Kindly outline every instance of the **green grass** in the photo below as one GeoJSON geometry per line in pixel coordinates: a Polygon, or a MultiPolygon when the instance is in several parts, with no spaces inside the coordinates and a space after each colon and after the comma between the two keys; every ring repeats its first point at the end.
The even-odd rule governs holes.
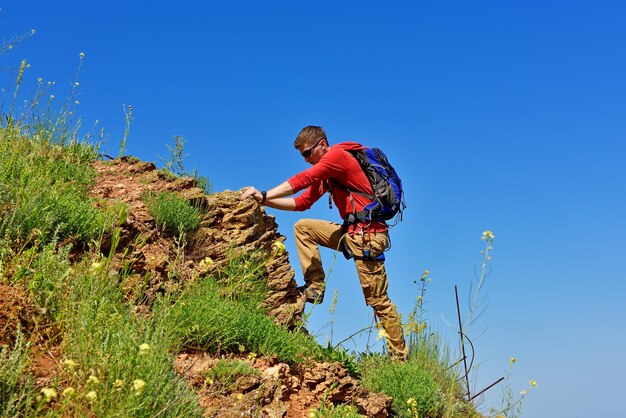
{"type": "Polygon", "coordinates": [[[96,173],[90,164],[97,157],[97,149],[85,143],[73,142],[66,144],[51,143],[41,139],[24,137],[16,127],[0,129],[0,236],[0,245],[10,245],[14,250],[35,243],[45,243],[57,239],[85,245],[96,240],[112,227],[115,220],[114,214],[96,208],[88,193],[93,184],[96,173]]]}
{"type": "Polygon", "coordinates": [[[33,300],[36,304],[43,317],[54,323],[60,320],[62,303],[70,285],[70,278],[68,274],[70,268],[69,255],[70,248],[68,245],[58,250],[55,242],[38,247],[33,247],[17,255],[13,261],[15,271],[12,277],[12,282],[19,282],[26,285],[33,300]]]}
{"type": "Polygon", "coordinates": [[[362,384],[371,390],[383,392],[393,398],[392,409],[396,416],[414,418],[416,413],[422,418],[436,418],[441,417],[450,418],[475,417],[479,416],[473,406],[465,401],[462,387],[459,378],[458,367],[450,367],[454,362],[451,358],[451,351],[436,332],[427,328],[418,332],[411,332],[408,337],[409,357],[407,362],[396,362],[379,355],[365,356],[360,359],[359,370],[362,370],[362,384]],[[406,401],[415,400],[413,411],[406,401]]]}
{"type": "Polygon", "coordinates": [[[364,415],[359,414],[357,408],[353,406],[349,405],[322,405],[317,409],[312,412],[309,416],[316,418],[357,418],[364,417],[364,415]]]}
{"type": "Polygon", "coordinates": [[[420,418],[434,418],[443,416],[444,396],[431,374],[420,366],[417,361],[410,360],[405,363],[397,362],[391,362],[386,358],[376,356],[364,359],[362,367],[364,385],[372,390],[384,392],[393,398],[392,408],[396,415],[402,417],[412,417],[407,410],[408,406],[406,402],[412,398],[416,400],[420,418]]]}
{"type": "Polygon", "coordinates": [[[5,418],[28,415],[32,410],[32,406],[35,404],[36,392],[33,378],[30,374],[26,373],[30,350],[28,345],[24,343],[23,335],[19,334],[13,347],[4,346],[0,348],[0,417],[5,418]]]}
{"type": "Polygon", "coordinates": [[[193,206],[186,200],[173,193],[158,193],[148,192],[141,197],[149,212],[155,219],[156,225],[178,236],[195,230],[199,225],[199,218],[200,212],[199,208],[193,206]]]}
{"type": "Polygon", "coordinates": [[[174,344],[171,332],[162,326],[165,322],[157,318],[142,318],[132,313],[131,308],[124,303],[122,294],[115,281],[109,277],[105,260],[90,263],[85,262],[74,268],[78,271],[72,279],[73,285],[65,300],[63,311],[64,334],[63,351],[66,359],[70,359],[78,365],[74,370],[66,369],[59,380],[60,387],[73,387],[78,394],[62,411],[72,413],[87,409],[97,416],[129,416],[142,417],[165,416],[200,416],[197,398],[184,381],[176,375],[173,369],[173,356],[170,351],[174,344]],[[132,385],[139,380],[145,382],[145,388],[140,392],[132,385]],[[90,391],[96,391],[97,399],[88,402],[85,396],[90,391]],[[89,383],[89,376],[95,376],[100,383],[89,383]]]}
{"type": "Polygon", "coordinates": [[[250,376],[258,377],[261,373],[256,369],[255,369],[247,362],[240,360],[227,360],[221,359],[205,374],[205,381],[211,382],[211,386],[215,385],[223,390],[230,391],[236,389],[236,382],[239,377],[250,376]]]}
{"type": "Polygon", "coordinates": [[[268,291],[264,275],[267,255],[261,251],[254,251],[245,253],[235,248],[231,248],[227,255],[227,262],[215,272],[214,277],[219,285],[219,293],[221,297],[233,301],[238,301],[244,303],[249,306],[259,308],[265,299],[268,291]]]}
{"type": "Polygon", "coordinates": [[[291,332],[274,323],[272,319],[254,307],[244,302],[222,298],[220,285],[213,278],[206,278],[187,290],[170,310],[166,319],[169,324],[176,329],[176,333],[184,346],[216,352],[253,352],[260,355],[276,356],[282,361],[292,364],[301,362],[321,354],[319,345],[309,336],[299,333],[291,332]]]}

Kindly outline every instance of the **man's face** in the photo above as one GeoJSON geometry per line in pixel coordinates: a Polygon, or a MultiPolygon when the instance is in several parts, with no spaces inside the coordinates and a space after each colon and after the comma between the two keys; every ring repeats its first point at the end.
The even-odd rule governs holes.
{"type": "Polygon", "coordinates": [[[323,155],[326,144],[326,140],[324,138],[320,138],[315,142],[311,144],[306,144],[300,147],[299,150],[304,159],[309,163],[313,165],[319,161],[323,155]]]}

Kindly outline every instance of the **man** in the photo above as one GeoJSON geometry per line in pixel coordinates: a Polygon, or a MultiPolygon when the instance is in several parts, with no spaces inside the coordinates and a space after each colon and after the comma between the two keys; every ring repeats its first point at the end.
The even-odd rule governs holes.
{"type": "MultiPolygon", "coordinates": [[[[358,222],[342,225],[327,221],[308,219],[302,219],[294,225],[295,238],[304,278],[305,285],[299,289],[310,303],[319,303],[323,300],[325,287],[324,281],[325,277],[319,250],[319,245],[353,255],[367,305],[372,307],[386,334],[390,356],[404,359],[408,353],[398,313],[387,293],[388,282],[384,264],[383,252],[389,247],[388,226],[384,221],[358,222]]],[[[312,167],[297,174],[268,191],[260,191],[253,187],[246,188],[240,199],[254,198],[262,205],[281,210],[304,211],[328,191],[343,220],[362,210],[371,200],[362,194],[373,195],[371,184],[357,161],[348,151],[364,149],[359,143],[345,142],[330,146],[325,133],[321,127],[307,125],[297,136],[294,146],[312,167]],[[298,197],[288,197],[303,190],[298,197]],[[353,193],[349,190],[363,193],[353,193]]]]}

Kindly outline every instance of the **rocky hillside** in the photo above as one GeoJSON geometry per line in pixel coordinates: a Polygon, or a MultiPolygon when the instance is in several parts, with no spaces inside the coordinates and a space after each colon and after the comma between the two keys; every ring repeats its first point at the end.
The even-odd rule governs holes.
{"type": "MultiPolygon", "coordinates": [[[[182,288],[199,277],[215,273],[226,266],[233,251],[259,251],[268,255],[268,261],[263,266],[268,291],[264,303],[265,310],[279,325],[292,329],[301,318],[305,301],[297,294],[293,270],[289,263],[287,253],[277,249],[275,243],[285,240],[277,231],[275,219],[253,200],[239,201],[240,193],[231,191],[206,195],[193,179],[170,176],[156,169],[154,165],[130,157],[108,161],[94,162],[97,178],[91,194],[102,207],[121,201],[129,208],[118,236],[105,239],[98,250],[104,254],[114,253],[109,275],[114,279],[122,269],[129,272],[122,286],[127,299],[133,302],[138,315],[149,314],[156,297],[176,288],[182,288]],[[158,227],[141,199],[147,192],[172,192],[202,208],[200,227],[184,241],[158,227]]],[[[198,395],[206,416],[217,417],[305,417],[311,408],[319,408],[322,403],[355,405],[360,414],[371,417],[387,417],[392,398],[382,394],[372,393],[360,387],[359,382],[350,375],[342,363],[321,363],[312,360],[298,365],[283,364],[276,358],[258,356],[253,353],[211,352],[189,350],[177,354],[174,369],[185,378],[198,395]],[[210,377],[212,368],[225,359],[230,362],[238,362],[250,370],[227,384],[216,384],[210,377]]],[[[62,366],[62,341],[52,341],[49,335],[39,334],[45,327],[38,323],[37,305],[29,299],[27,291],[18,285],[0,284],[3,297],[0,303],[0,344],[12,344],[18,327],[33,341],[37,341],[29,368],[40,388],[51,384],[62,366]]]]}

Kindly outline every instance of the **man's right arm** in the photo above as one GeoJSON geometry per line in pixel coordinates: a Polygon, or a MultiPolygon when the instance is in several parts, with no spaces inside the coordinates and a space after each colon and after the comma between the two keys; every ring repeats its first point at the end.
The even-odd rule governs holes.
{"type": "Polygon", "coordinates": [[[292,211],[296,209],[295,199],[286,197],[294,194],[294,191],[291,186],[289,182],[286,181],[267,191],[265,203],[264,204],[269,207],[282,210],[288,210],[292,211]]]}
{"type": "MultiPolygon", "coordinates": [[[[295,194],[289,182],[284,182],[266,192],[264,205],[273,208],[283,210],[295,210],[296,206],[294,199],[285,197],[295,194]]],[[[254,187],[248,187],[241,196],[241,201],[251,197],[252,197],[260,203],[262,202],[263,198],[262,192],[254,187]]]]}

